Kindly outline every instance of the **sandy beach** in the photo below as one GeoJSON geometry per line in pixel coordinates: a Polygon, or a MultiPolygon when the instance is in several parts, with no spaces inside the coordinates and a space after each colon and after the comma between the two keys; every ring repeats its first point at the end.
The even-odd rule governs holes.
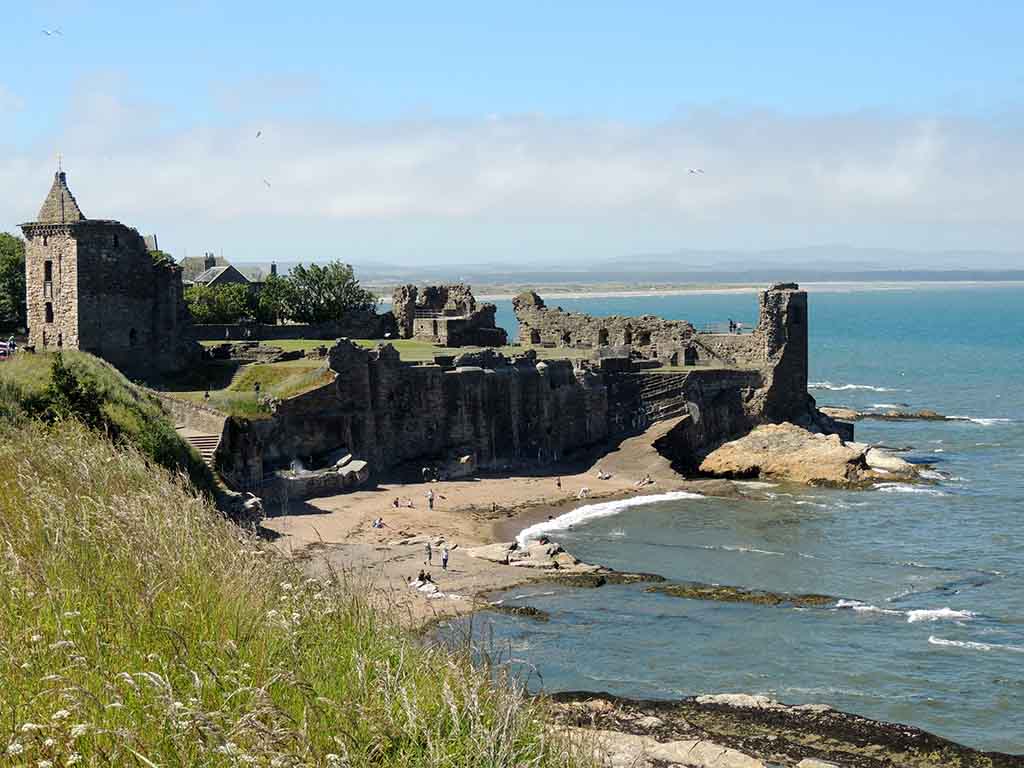
{"type": "Polygon", "coordinates": [[[558,574],[471,558],[466,552],[474,547],[511,540],[529,525],[592,503],[684,490],[712,495],[734,495],[736,489],[730,481],[682,479],[652,447],[653,441],[676,424],[674,420],[660,423],[641,435],[628,439],[596,459],[544,468],[543,472],[477,476],[456,480],[429,482],[396,482],[383,478],[370,489],[293,504],[289,514],[266,519],[263,526],[274,534],[276,545],[315,575],[323,575],[332,570],[362,582],[369,590],[410,615],[414,623],[473,611],[487,604],[487,594],[558,574]],[[429,572],[443,597],[429,597],[407,586],[423,569],[429,572]],[[441,548],[447,544],[451,556],[446,572],[440,565],[441,548]],[[427,491],[434,493],[434,509],[428,509],[427,491]],[[372,528],[373,520],[383,518],[384,528],[372,528]],[[645,476],[654,482],[638,488],[637,484],[645,476]],[[431,560],[427,563],[425,543],[431,543],[431,560]],[[581,487],[590,489],[586,498],[578,498],[581,487]],[[598,471],[612,476],[599,480],[598,471]]]}

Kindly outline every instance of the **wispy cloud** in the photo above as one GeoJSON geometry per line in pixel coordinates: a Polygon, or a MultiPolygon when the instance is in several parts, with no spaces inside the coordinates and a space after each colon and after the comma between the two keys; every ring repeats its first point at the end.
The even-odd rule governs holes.
{"type": "MultiPolygon", "coordinates": [[[[832,242],[924,248],[1016,248],[1024,239],[1024,217],[1019,204],[1019,181],[1024,175],[1024,120],[1017,114],[998,121],[873,113],[814,116],[696,110],[656,123],[514,115],[459,119],[420,117],[371,122],[334,119],[250,121],[197,125],[161,118],[159,108],[126,100],[109,84],[80,92],[73,121],[59,139],[85,211],[161,229],[162,240],[189,242],[195,233],[229,235],[234,250],[261,255],[273,227],[302,258],[316,256],[328,230],[335,239],[355,238],[364,258],[391,258],[414,252],[437,256],[470,251],[497,258],[530,247],[536,256],[611,255],[688,247],[753,247],[832,242]]],[[[31,218],[45,192],[53,163],[42,150],[0,157],[0,184],[13,192],[0,200],[0,223],[31,218]]]]}

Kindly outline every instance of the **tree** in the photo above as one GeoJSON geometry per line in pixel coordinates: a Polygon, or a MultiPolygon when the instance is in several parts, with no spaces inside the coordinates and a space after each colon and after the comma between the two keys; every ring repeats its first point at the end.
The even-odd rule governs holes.
{"type": "Polygon", "coordinates": [[[22,326],[26,321],[25,247],[25,243],[21,238],[0,231],[0,321],[22,326]]]}
{"type": "Polygon", "coordinates": [[[248,286],[244,284],[229,284],[221,286],[196,285],[188,286],[183,296],[195,323],[202,324],[234,323],[254,315],[253,298],[248,286]]]}
{"type": "Polygon", "coordinates": [[[376,304],[376,296],[361,287],[350,265],[335,261],[322,266],[315,264],[305,267],[301,264],[292,269],[286,279],[288,286],[285,292],[285,316],[297,322],[315,324],[341,320],[351,312],[371,310],[376,304]]]}
{"type": "Polygon", "coordinates": [[[258,322],[268,324],[275,324],[281,319],[285,318],[286,309],[290,302],[291,285],[288,279],[272,274],[266,278],[255,298],[255,316],[258,322]]]}

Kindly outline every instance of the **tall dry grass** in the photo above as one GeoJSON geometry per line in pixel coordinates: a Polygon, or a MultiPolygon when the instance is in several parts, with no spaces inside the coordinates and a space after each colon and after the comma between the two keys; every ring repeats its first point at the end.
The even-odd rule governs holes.
{"type": "Polygon", "coordinates": [[[579,766],[582,759],[549,734],[542,705],[525,698],[515,686],[471,665],[468,655],[418,643],[386,615],[372,609],[340,580],[309,580],[267,546],[228,523],[184,480],[158,467],[129,445],[116,446],[72,421],[51,428],[36,422],[0,423],[0,764],[47,766],[458,766],[579,766]]]}

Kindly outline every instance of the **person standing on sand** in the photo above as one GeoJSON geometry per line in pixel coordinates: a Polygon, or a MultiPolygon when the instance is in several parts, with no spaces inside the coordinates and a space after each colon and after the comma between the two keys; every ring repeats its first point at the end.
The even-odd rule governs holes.
{"type": "Polygon", "coordinates": [[[447,567],[450,553],[447,545],[445,545],[442,551],[442,569],[447,572],[447,567]]]}
{"type": "Polygon", "coordinates": [[[432,565],[432,549],[429,541],[424,544],[425,564],[432,565]]]}
{"type": "Polygon", "coordinates": [[[555,482],[557,490],[561,491],[562,487],[561,479],[560,477],[556,477],[555,482]]]}
{"type": "Polygon", "coordinates": [[[427,501],[429,510],[433,510],[434,504],[434,494],[431,488],[425,493],[427,501]]]}

